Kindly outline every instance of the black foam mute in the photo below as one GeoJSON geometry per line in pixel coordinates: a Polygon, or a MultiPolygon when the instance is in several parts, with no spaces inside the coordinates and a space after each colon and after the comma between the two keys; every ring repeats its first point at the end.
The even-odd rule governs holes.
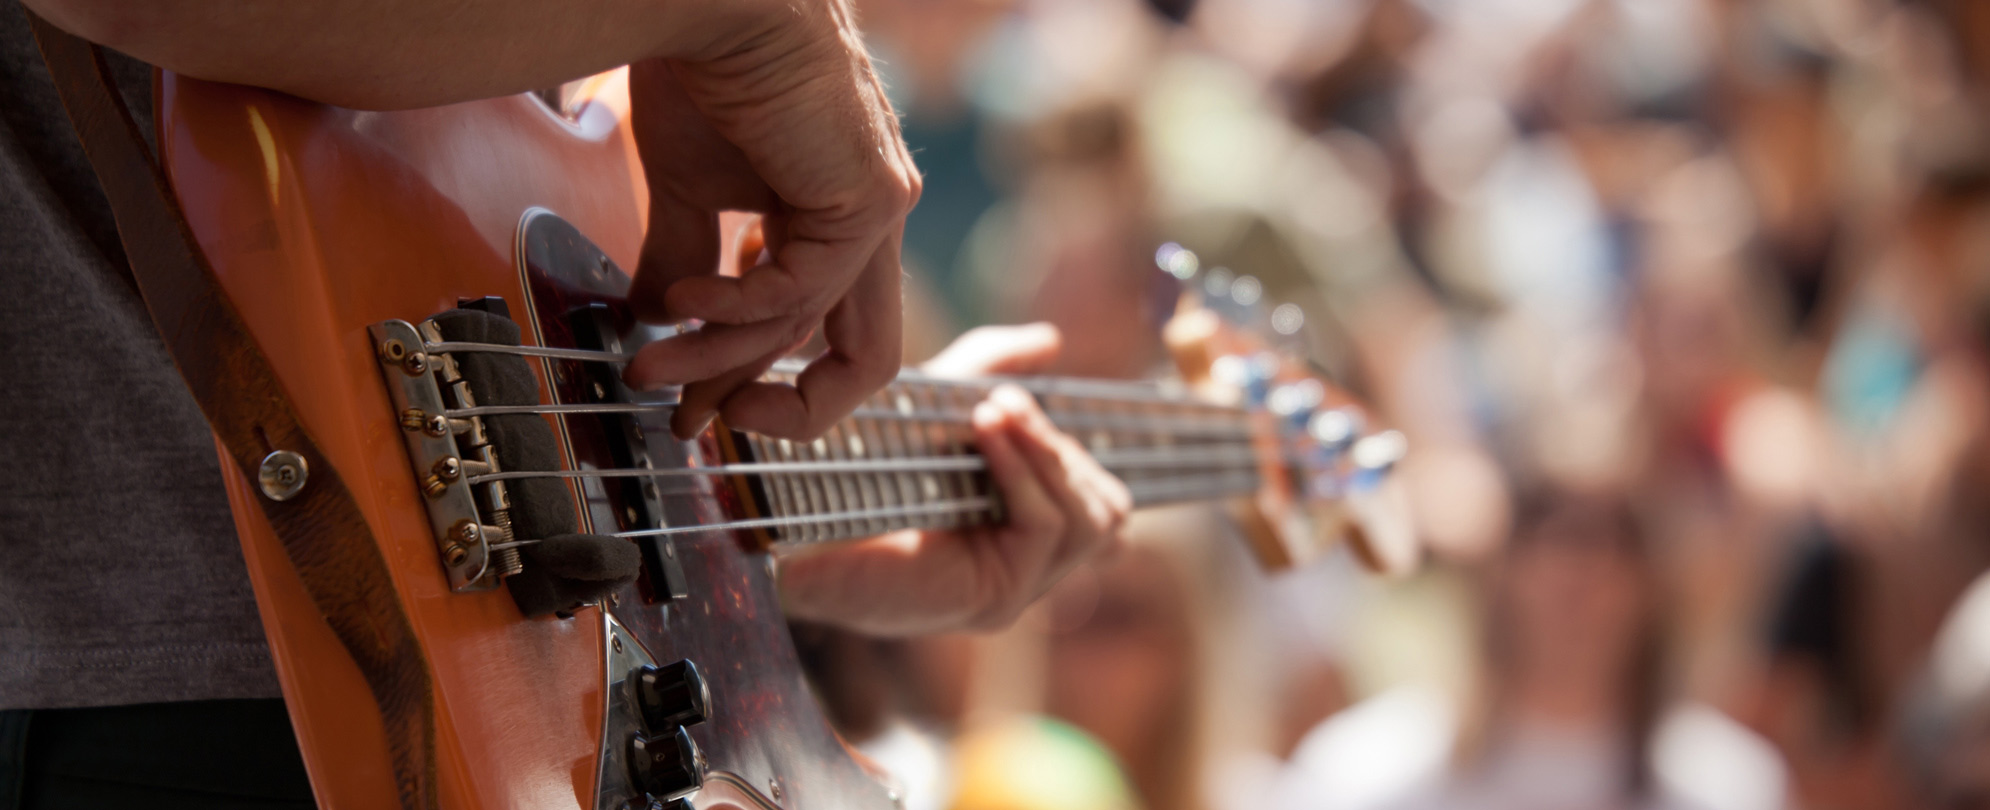
{"type": "Polygon", "coordinates": [[[598,600],[635,580],[642,565],[641,555],[635,544],[626,539],[599,535],[563,534],[520,548],[524,571],[507,579],[514,600],[526,616],[568,613],[581,606],[598,600]]]}

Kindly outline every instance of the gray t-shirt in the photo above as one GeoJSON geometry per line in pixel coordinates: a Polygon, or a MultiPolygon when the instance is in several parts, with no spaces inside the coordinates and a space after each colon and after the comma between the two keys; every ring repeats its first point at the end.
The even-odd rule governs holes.
{"type": "MultiPolygon", "coordinates": [[[[125,261],[109,208],[62,108],[19,5],[9,0],[0,6],[0,708],[46,708],[279,695],[222,485],[214,441],[121,267],[125,261]]],[[[139,119],[150,127],[150,81],[145,65],[113,55],[122,88],[139,119]]]]}

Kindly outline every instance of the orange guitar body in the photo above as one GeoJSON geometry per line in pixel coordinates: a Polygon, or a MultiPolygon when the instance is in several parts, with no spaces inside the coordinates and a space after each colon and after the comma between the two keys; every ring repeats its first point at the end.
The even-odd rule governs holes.
{"type": "MultiPolygon", "coordinates": [[[[627,100],[620,72],[590,80],[570,117],[525,94],[435,109],[385,113],[344,111],[268,91],[164,75],[159,94],[159,149],[194,232],[234,305],[275,367],[308,430],[353,492],[393,573],[396,592],[428,657],[437,724],[427,801],[445,808],[594,808],[605,696],[603,623],[599,611],[584,608],[574,619],[525,620],[504,591],[451,593],[368,333],[368,326],[389,319],[419,320],[468,299],[500,295],[518,307],[524,298],[515,251],[522,214],[535,206],[558,212],[623,267],[635,267],[647,204],[638,163],[623,120],[627,100]]],[[[362,674],[321,616],[257,506],[258,488],[224,463],[243,547],[280,678],[320,807],[373,809],[402,806],[381,720],[362,674]]],[[[834,737],[813,707],[788,701],[769,710],[801,725],[795,745],[834,746],[834,737]]],[[[739,785],[707,783],[698,807],[755,806],[756,797],[739,785]]],[[[781,773],[753,773],[750,761],[729,766],[758,792],[780,794],[781,773]]],[[[765,575],[750,583],[748,608],[777,612],[765,575]]],[[[858,785],[888,808],[882,785],[858,785]]],[[[855,765],[839,755],[830,766],[855,774],[855,765]]],[[[780,685],[777,695],[801,692],[796,683],[780,685]]],[[[817,797],[837,808],[849,797],[817,797]]],[[[784,642],[769,654],[793,656],[784,642]]]]}
{"type": "MultiPolygon", "coordinates": [[[[262,479],[247,480],[232,461],[223,465],[248,568],[284,694],[320,806],[333,810],[403,807],[629,810],[680,810],[889,810],[899,795],[846,751],[810,694],[778,604],[767,540],[814,541],[999,519],[999,494],[977,473],[964,414],[987,389],[906,374],[818,442],[789,443],[710,431],[694,443],[668,440],[665,393],[627,391],[612,364],[636,343],[669,336],[633,320],[623,297],[640,250],[648,200],[626,120],[625,73],[591,78],[563,112],[528,94],[403,113],[346,111],[263,90],[163,75],[157,96],[159,153],[196,241],[318,450],[355,501],[391,581],[392,601],[321,575],[324,546],[287,545],[265,518],[263,498],[285,499],[310,479],[261,433],[262,479]],[[569,617],[525,617],[505,586],[519,586],[518,548],[545,553],[576,531],[623,553],[617,533],[644,556],[639,580],[603,576],[569,617]],[[564,474],[577,497],[578,526],[516,537],[510,518],[533,510],[522,483],[564,474]],[[559,464],[501,470],[496,418],[532,419],[544,417],[565,456],[559,464]],[[533,356],[537,375],[511,389],[533,404],[476,401],[466,356],[533,356]],[[492,337],[445,338],[434,316],[462,305],[520,326],[524,348],[491,343],[492,337]],[[367,643],[397,633],[404,615],[426,676],[381,679],[367,643]],[[869,467],[827,483],[798,471],[833,472],[869,467]],[[344,622],[354,601],[379,623],[344,622]]],[[[1261,393],[1275,386],[1302,407],[1201,403],[1141,387],[1081,380],[1026,380],[1060,428],[1083,431],[1094,454],[1147,504],[1257,493],[1266,534],[1291,547],[1304,533],[1297,504],[1330,499],[1387,471],[1402,437],[1369,453],[1356,433],[1307,427],[1343,399],[1249,344],[1209,343],[1261,393]]],[[[721,221],[737,239],[742,220],[721,221]]]]}

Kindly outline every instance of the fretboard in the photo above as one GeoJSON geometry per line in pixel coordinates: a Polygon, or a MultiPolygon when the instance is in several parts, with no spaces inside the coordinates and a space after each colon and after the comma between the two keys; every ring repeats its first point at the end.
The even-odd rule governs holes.
{"type": "Polygon", "coordinates": [[[756,509],[774,525],[770,534],[781,542],[814,542],[874,535],[897,530],[964,528],[1002,522],[1003,506],[973,441],[970,412],[997,382],[1013,382],[1031,392],[1056,426],[1076,439],[1106,468],[1127,483],[1137,506],[1222,498],[1256,491],[1261,479],[1248,412],[1169,395],[1152,385],[1055,378],[955,381],[908,372],[862,405],[854,414],[811,443],[741,434],[734,439],[739,461],[781,465],[790,471],[760,473],[749,480],[756,509]]]}

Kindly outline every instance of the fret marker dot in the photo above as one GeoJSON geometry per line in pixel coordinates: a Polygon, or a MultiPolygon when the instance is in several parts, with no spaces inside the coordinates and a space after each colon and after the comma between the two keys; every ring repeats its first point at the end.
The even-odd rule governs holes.
{"type": "Polygon", "coordinates": [[[861,437],[855,435],[851,435],[847,437],[847,444],[849,452],[852,456],[862,457],[866,449],[861,437]]]}
{"type": "Polygon", "coordinates": [[[822,439],[818,438],[811,443],[811,448],[814,453],[819,456],[826,456],[828,453],[828,444],[822,439]]]}
{"type": "Polygon", "coordinates": [[[928,499],[937,499],[940,494],[938,484],[931,474],[926,474],[921,476],[921,486],[924,496],[928,499]]]}
{"type": "Polygon", "coordinates": [[[915,407],[911,398],[907,394],[900,393],[896,398],[896,408],[902,415],[911,416],[915,411],[915,407]]]}

